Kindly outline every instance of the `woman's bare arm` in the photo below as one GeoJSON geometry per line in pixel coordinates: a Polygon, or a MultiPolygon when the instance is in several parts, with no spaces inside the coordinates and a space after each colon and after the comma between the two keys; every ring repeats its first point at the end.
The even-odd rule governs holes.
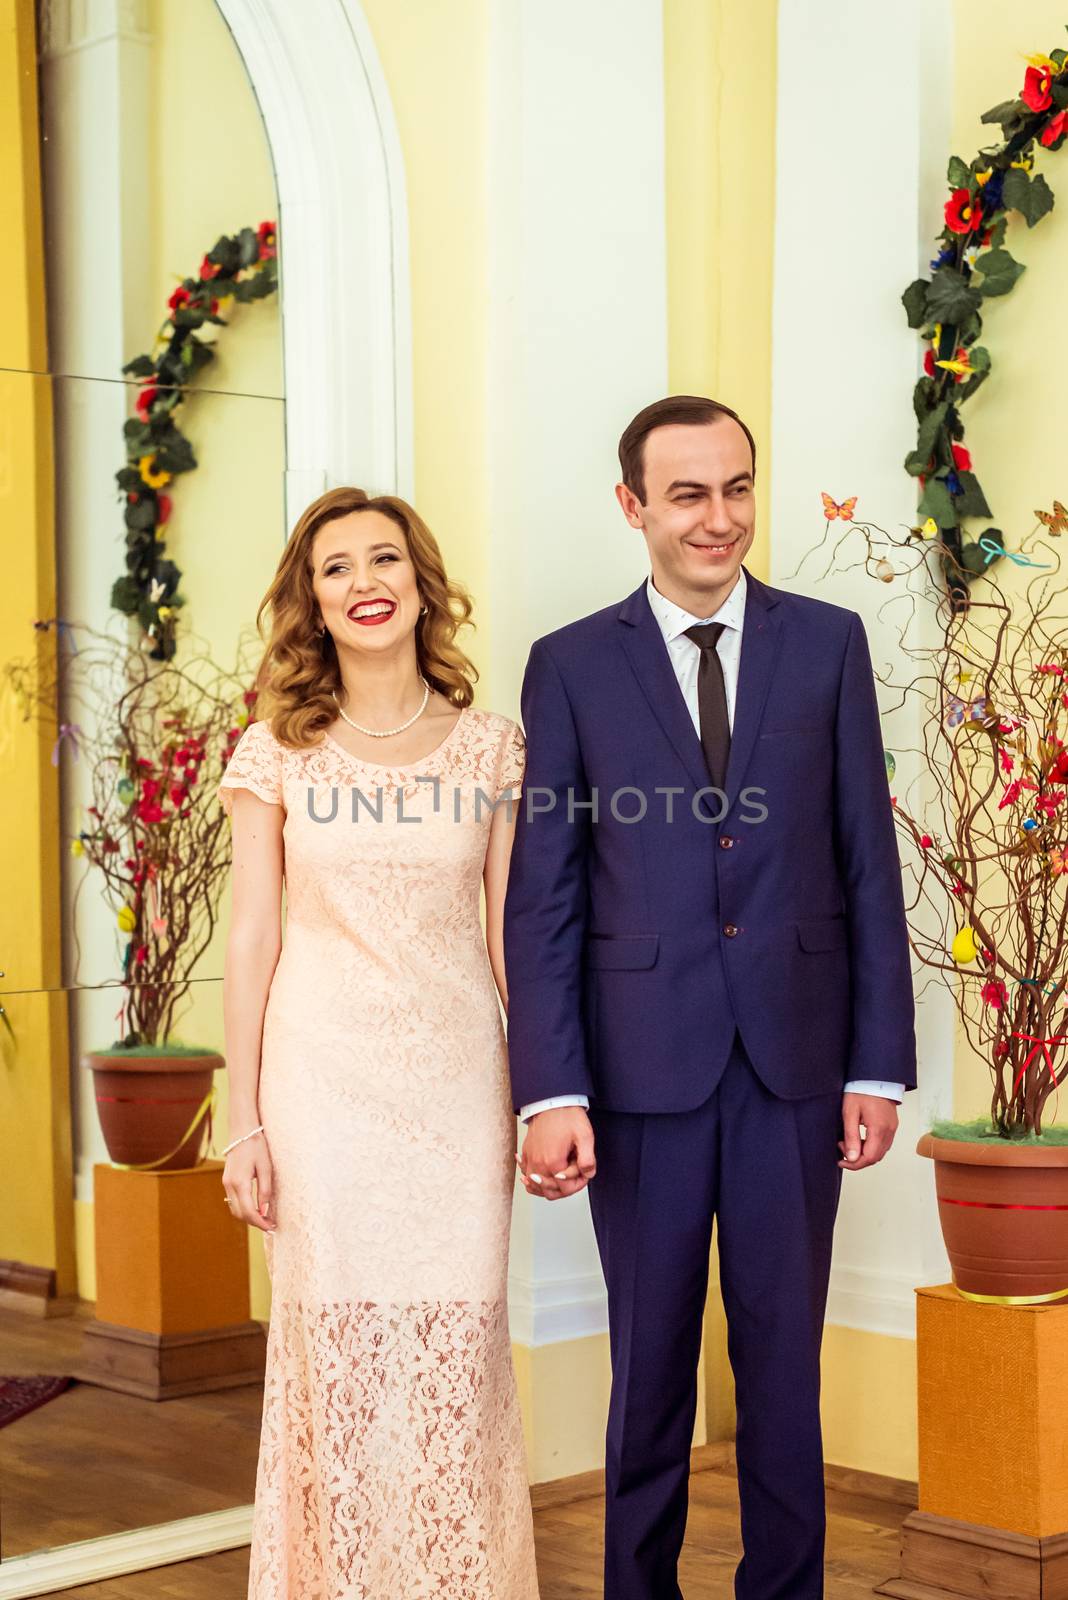
{"type": "Polygon", "coordinates": [[[506,1014],[508,1007],[507,982],[505,972],[503,937],[503,913],[519,800],[514,798],[512,804],[500,807],[493,813],[483,875],[486,900],[486,942],[491,968],[506,1014]]]}
{"type": "MultiPolygon", "coordinates": [[[[261,800],[249,790],[234,789],[232,811],[232,910],[225,959],[223,997],[225,1044],[229,1083],[229,1141],[240,1137],[259,1125],[258,1096],[262,1031],[268,993],[281,950],[281,899],[283,875],[283,807],[261,800]]],[[[270,1160],[265,1137],[261,1134],[238,1145],[227,1158],[223,1181],[234,1213],[250,1224],[270,1232],[270,1160]]]]}

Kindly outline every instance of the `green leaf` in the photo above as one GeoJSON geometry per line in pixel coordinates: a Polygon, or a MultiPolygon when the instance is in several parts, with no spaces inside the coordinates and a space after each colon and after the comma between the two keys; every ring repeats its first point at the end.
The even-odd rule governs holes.
{"type": "Polygon", "coordinates": [[[1007,250],[999,248],[990,250],[977,258],[974,270],[984,275],[981,290],[984,297],[1000,296],[1009,292],[1026,269],[1024,265],[1013,258],[1007,250]]]}
{"type": "Polygon", "coordinates": [[[247,267],[259,259],[259,242],[256,234],[251,228],[243,228],[237,238],[240,266],[247,267]]]}
{"type": "Polygon", "coordinates": [[[1040,173],[1033,177],[1031,184],[1032,216],[1031,227],[1054,208],[1055,198],[1044,176],[1040,173]]]}
{"type": "Polygon", "coordinates": [[[947,172],[947,181],[953,189],[968,188],[971,181],[971,170],[959,157],[952,155],[949,160],[947,172]]]}
{"type": "Polygon", "coordinates": [[[958,517],[987,516],[992,514],[977,478],[973,472],[961,471],[957,475],[961,485],[961,493],[953,497],[958,517]]]}
{"type": "MultiPolygon", "coordinates": [[[[948,402],[942,402],[926,415],[920,425],[917,438],[916,454],[922,455],[926,462],[933,453],[938,436],[944,425],[949,407],[948,402]]],[[[925,471],[926,467],[921,467],[919,471],[925,471]]]]}
{"type": "Polygon", "coordinates": [[[1012,168],[1006,175],[1003,191],[1003,200],[1006,207],[1018,211],[1025,219],[1029,228],[1033,226],[1054,207],[1054,197],[1044,177],[1040,173],[1033,178],[1021,168],[1012,168]]]}
{"type": "Polygon", "coordinates": [[[947,265],[940,268],[934,273],[928,292],[927,313],[931,320],[954,326],[966,320],[971,314],[979,309],[981,298],[977,290],[970,288],[963,276],[956,268],[947,265]]]}
{"type": "Polygon", "coordinates": [[[1054,78],[1051,84],[1051,95],[1054,109],[1059,110],[1068,108],[1068,87],[1061,78],[1054,78]]]}
{"type": "Polygon", "coordinates": [[[975,372],[985,374],[989,372],[991,367],[991,358],[988,350],[981,346],[973,346],[969,352],[969,360],[975,372]]]}
{"type": "Polygon", "coordinates": [[[951,496],[943,479],[933,477],[928,479],[918,506],[918,516],[921,521],[931,516],[941,529],[957,526],[958,518],[951,496]]]}
{"type": "Polygon", "coordinates": [[[984,124],[999,124],[1004,129],[1017,123],[1022,123],[1026,117],[1026,109],[1023,103],[1017,98],[1000,103],[982,114],[980,120],[984,124]]]}
{"type": "Polygon", "coordinates": [[[150,356],[143,354],[134,358],[122,367],[122,373],[136,377],[147,377],[155,374],[157,367],[150,356]]]}
{"type": "Polygon", "coordinates": [[[936,391],[935,381],[924,374],[917,382],[913,391],[913,407],[917,422],[921,423],[929,410],[936,391]]]}
{"type": "Polygon", "coordinates": [[[910,452],[905,458],[904,463],[906,472],[915,477],[925,475],[930,468],[931,458],[930,452],[925,452],[917,449],[910,452]]]}
{"type": "Polygon", "coordinates": [[[965,382],[957,392],[959,404],[967,401],[987,379],[990,374],[986,371],[981,371],[976,373],[965,382]]]}
{"type": "Polygon", "coordinates": [[[1006,213],[1002,212],[998,214],[998,218],[990,232],[990,249],[995,250],[1001,248],[1004,243],[1008,226],[1008,219],[1006,213]]]}
{"type": "Polygon", "coordinates": [[[927,294],[929,285],[926,279],[921,278],[914,281],[906,290],[901,297],[906,312],[909,327],[915,329],[923,327],[926,320],[926,310],[927,294]]]}
{"type": "Polygon", "coordinates": [[[128,502],[125,509],[124,518],[127,528],[136,531],[144,531],[154,527],[157,519],[157,504],[151,496],[145,495],[132,503],[128,502]]]}
{"type": "Polygon", "coordinates": [[[125,575],[113,583],[110,601],[111,607],[125,615],[131,616],[136,615],[140,599],[140,592],[137,582],[133,577],[125,575]]]}

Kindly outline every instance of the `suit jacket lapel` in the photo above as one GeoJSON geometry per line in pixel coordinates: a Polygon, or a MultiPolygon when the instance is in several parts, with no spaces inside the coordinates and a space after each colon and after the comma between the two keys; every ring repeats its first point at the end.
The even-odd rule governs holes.
{"type": "Polygon", "coordinates": [[[673,668],[663,635],[649,605],[645,582],[621,606],[618,617],[625,626],[620,629],[622,643],[634,673],[651,709],[693,780],[696,788],[707,787],[709,780],[703,750],[673,668]]]}
{"type": "MultiPolygon", "coordinates": [[[[618,613],[624,650],[651,709],[698,788],[708,787],[710,781],[701,744],[673,668],[663,635],[651,610],[644,582],[623,603],[618,613]]],[[[747,589],[738,685],[726,781],[727,795],[736,796],[758,732],[781,640],[781,624],[775,613],[779,597],[746,570],[747,589]]]]}
{"type": "Polygon", "coordinates": [[[732,801],[736,798],[758,734],[781,641],[781,623],[776,611],[779,596],[746,571],[747,589],[737,693],[725,787],[732,801]]]}

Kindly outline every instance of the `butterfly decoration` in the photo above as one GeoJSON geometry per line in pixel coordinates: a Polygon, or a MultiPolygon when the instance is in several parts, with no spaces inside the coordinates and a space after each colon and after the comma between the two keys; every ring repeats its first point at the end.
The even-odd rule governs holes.
{"type": "Polygon", "coordinates": [[[844,521],[852,521],[858,498],[856,495],[848,498],[840,504],[823,491],[822,498],[825,518],[830,522],[838,518],[844,521]]]}
{"type": "Polygon", "coordinates": [[[948,700],[944,720],[946,728],[954,728],[962,724],[965,720],[982,723],[988,720],[988,704],[986,696],[979,696],[967,702],[952,694],[948,700]]]}
{"type": "Polygon", "coordinates": [[[1037,519],[1054,535],[1058,536],[1068,529],[1068,512],[1059,500],[1054,500],[1052,513],[1037,509],[1034,513],[1037,519]]]}

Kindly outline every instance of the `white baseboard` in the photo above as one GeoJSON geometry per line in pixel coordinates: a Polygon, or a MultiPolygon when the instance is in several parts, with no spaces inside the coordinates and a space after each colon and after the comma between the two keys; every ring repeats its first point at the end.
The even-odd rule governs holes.
{"type": "Polygon", "coordinates": [[[918,1280],[914,1275],[835,1266],[832,1272],[825,1320],[827,1324],[910,1339],[915,1339],[915,1288],[918,1280]]]}
{"type": "Polygon", "coordinates": [[[509,1278],[509,1317],[511,1337],[514,1342],[529,1346],[539,1346],[603,1334],[608,1331],[607,1297],[602,1276],[598,1271],[544,1280],[534,1283],[514,1277],[509,1278]]]}
{"type": "Polygon", "coordinates": [[[38,1596],[248,1545],[251,1539],[253,1506],[246,1505],[38,1551],[0,1561],[0,1600],[20,1600],[24,1597],[38,1596]]]}

